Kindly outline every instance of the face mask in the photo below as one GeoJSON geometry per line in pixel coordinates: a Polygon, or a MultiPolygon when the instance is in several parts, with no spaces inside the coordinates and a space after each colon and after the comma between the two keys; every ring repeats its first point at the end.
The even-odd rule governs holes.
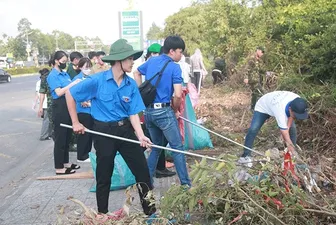
{"type": "Polygon", "coordinates": [[[64,69],[66,68],[66,63],[60,63],[59,68],[63,70],[64,69]]]}
{"type": "Polygon", "coordinates": [[[82,70],[83,74],[88,75],[91,73],[91,69],[86,69],[82,70]]]}

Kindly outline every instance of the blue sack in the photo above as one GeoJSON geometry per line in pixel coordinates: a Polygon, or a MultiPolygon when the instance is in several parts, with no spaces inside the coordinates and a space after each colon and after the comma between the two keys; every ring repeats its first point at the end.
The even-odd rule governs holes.
{"type": "MultiPolygon", "coordinates": [[[[188,150],[192,149],[193,150],[198,150],[206,148],[213,148],[213,145],[209,135],[208,131],[207,131],[188,122],[184,121],[184,149],[188,150]]],[[[190,99],[189,94],[186,95],[185,104],[185,108],[182,116],[187,119],[197,124],[197,118],[190,99]]]]}
{"type": "MultiPolygon", "coordinates": [[[[213,146],[209,133],[205,130],[190,123],[186,121],[183,121],[184,125],[184,149],[187,150],[200,150],[206,148],[213,148],[213,146]]],[[[197,124],[198,124],[195,112],[192,105],[189,94],[187,94],[185,98],[185,102],[183,114],[181,116],[197,124]]],[[[165,155],[171,157],[173,152],[165,150],[165,155]]],[[[167,147],[170,147],[168,143],[167,147]]]]}
{"type": "MultiPolygon", "coordinates": [[[[134,175],[132,173],[123,158],[118,151],[117,153],[114,160],[114,168],[113,173],[111,179],[111,184],[110,189],[111,191],[116,190],[125,189],[130,186],[135,184],[136,182],[134,175]]],[[[95,177],[96,175],[96,154],[91,152],[90,151],[89,155],[91,162],[92,167],[94,174],[95,177]]],[[[96,192],[96,185],[94,185],[90,190],[90,192],[96,192]]]]}

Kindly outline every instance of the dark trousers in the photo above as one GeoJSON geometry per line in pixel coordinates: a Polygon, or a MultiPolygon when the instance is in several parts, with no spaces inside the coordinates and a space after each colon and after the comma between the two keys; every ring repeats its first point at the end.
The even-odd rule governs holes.
{"type": "MultiPolygon", "coordinates": [[[[96,199],[97,197],[98,212],[103,213],[108,213],[108,204],[111,181],[111,177],[113,173],[114,163],[114,159],[117,151],[119,152],[135,177],[136,181],[141,188],[138,187],[139,194],[143,209],[145,214],[149,215],[155,206],[149,206],[149,202],[144,199],[148,192],[148,191],[154,189],[150,181],[149,168],[148,170],[147,162],[142,149],[140,145],[110,138],[94,135],[94,146],[96,150],[97,159],[96,180],[97,184],[96,199]]],[[[122,126],[96,121],[94,121],[93,130],[134,140],[137,140],[132,125],[128,122],[122,126]]]]}
{"type": "Polygon", "coordinates": [[[202,77],[200,72],[193,72],[193,77],[192,81],[196,87],[198,91],[199,86],[199,82],[202,82],[202,77]]]}
{"type": "MultiPolygon", "coordinates": [[[[92,147],[92,136],[91,134],[86,132],[87,133],[81,134],[80,133],[77,137],[77,159],[80,160],[85,160],[89,158],[89,152],[91,151],[92,147]]],[[[78,113],[78,118],[80,123],[84,125],[83,126],[89,129],[92,129],[93,123],[93,119],[91,115],[87,113],[78,113]]]]}
{"type": "MultiPolygon", "coordinates": [[[[162,151],[160,155],[156,169],[159,170],[165,170],[166,168],[165,155],[165,151],[162,151]]],[[[142,123],[142,128],[144,132],[145,136],[151,139],[150,136],[149,132],[145,125],[143,124],[142,123]]],[[[168,142],[169,141],[165,140],[162,142],[166,144],[164,146],[165,148],[168,143],[168,142]]],[[[147,148],[143,148],[144,152],[146,149],[147,148]]]]}
{"type": "Polygon", "coordinates": [[[223,76],[222,72],[221,72],[214,70],[212,72],[213,81],[213,85],[217,85],[215,84],[220,83],[224,80],[224,76],[223,76]]]}
{"type": "Polygon", "coordinates": [[[65,128],[60,126],[60,123],[71,125],[71,119],[67,108],[66,101],[64,97],[60,97],[59,99],[55,99],[53,100],[52,109],[52,114],[54,125],[54,161],[55,167],[56,169],[60,169],[64,168],[64,164],[69,162],[69,145],[72,133],[72,129],[65,128]]]}

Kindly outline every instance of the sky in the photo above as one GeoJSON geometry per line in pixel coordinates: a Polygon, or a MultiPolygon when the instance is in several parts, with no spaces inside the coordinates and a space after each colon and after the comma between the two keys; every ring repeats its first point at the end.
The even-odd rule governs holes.
{"type": "MultiPolygon", "coordinates": [[[[0,0],[0,36],[4,33],[10,36],[15,36],[18,34],[17,25],[21,18],[27,18],[32,24],[32,29],[39,29],[45,33],[50,33],[54,30],[59,30],[68,33],[73,36],[86,36],[92,38],[97,36],[101,38],[105,44],[110,44],[119,38],[118,12],[124,10],[128,5],[128,1],[123,0],[54,0],[0,0]]],[[[143,11],[143,21],[144,33],[145,35],[153,22],[162,27],[164,26],[164,22],[167,17],[177,12],[182,8],[190,5],[191,0],[134,0],[134,9],[143,11]]]]}

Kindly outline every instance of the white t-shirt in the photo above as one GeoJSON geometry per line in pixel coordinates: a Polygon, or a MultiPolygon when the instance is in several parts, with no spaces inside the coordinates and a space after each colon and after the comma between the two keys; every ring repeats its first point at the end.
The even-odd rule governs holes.
{"type": "Polygon", "coordinates": [[[189,75],[191,70],[190,65],[184,61],[181,61],[177,63],[179,64],[182,71],[182,75],[183,81],[184,83],[188,83],[190,79],[189,75]]]}
{"type": "MultiPolygon", "coordinates": [[[[41,79],[40,81],[39,79],[36,83],[36,93],[40,96],[39,90],[40,90],[41,79]]],[[[44,102],[43,103],[43,107],[42,105],[43,109],[47,109],[47,95],[45,95],[44,102]]]]}
{"type": "Polygon", "coordinates": [[[257,102],[255,107],[255,111],[256,111],[267,114],[271,116],[275,117],[276,120],[279,127],[279,128],[284,130],[288,129],[287,123],[288,121],[288,117],[286,113],[286,108],[288,104],[296,98],[300,97],[300,96],[294,93],[287,91],[275,91],[266,94],[261,97],[257,102]]]}

